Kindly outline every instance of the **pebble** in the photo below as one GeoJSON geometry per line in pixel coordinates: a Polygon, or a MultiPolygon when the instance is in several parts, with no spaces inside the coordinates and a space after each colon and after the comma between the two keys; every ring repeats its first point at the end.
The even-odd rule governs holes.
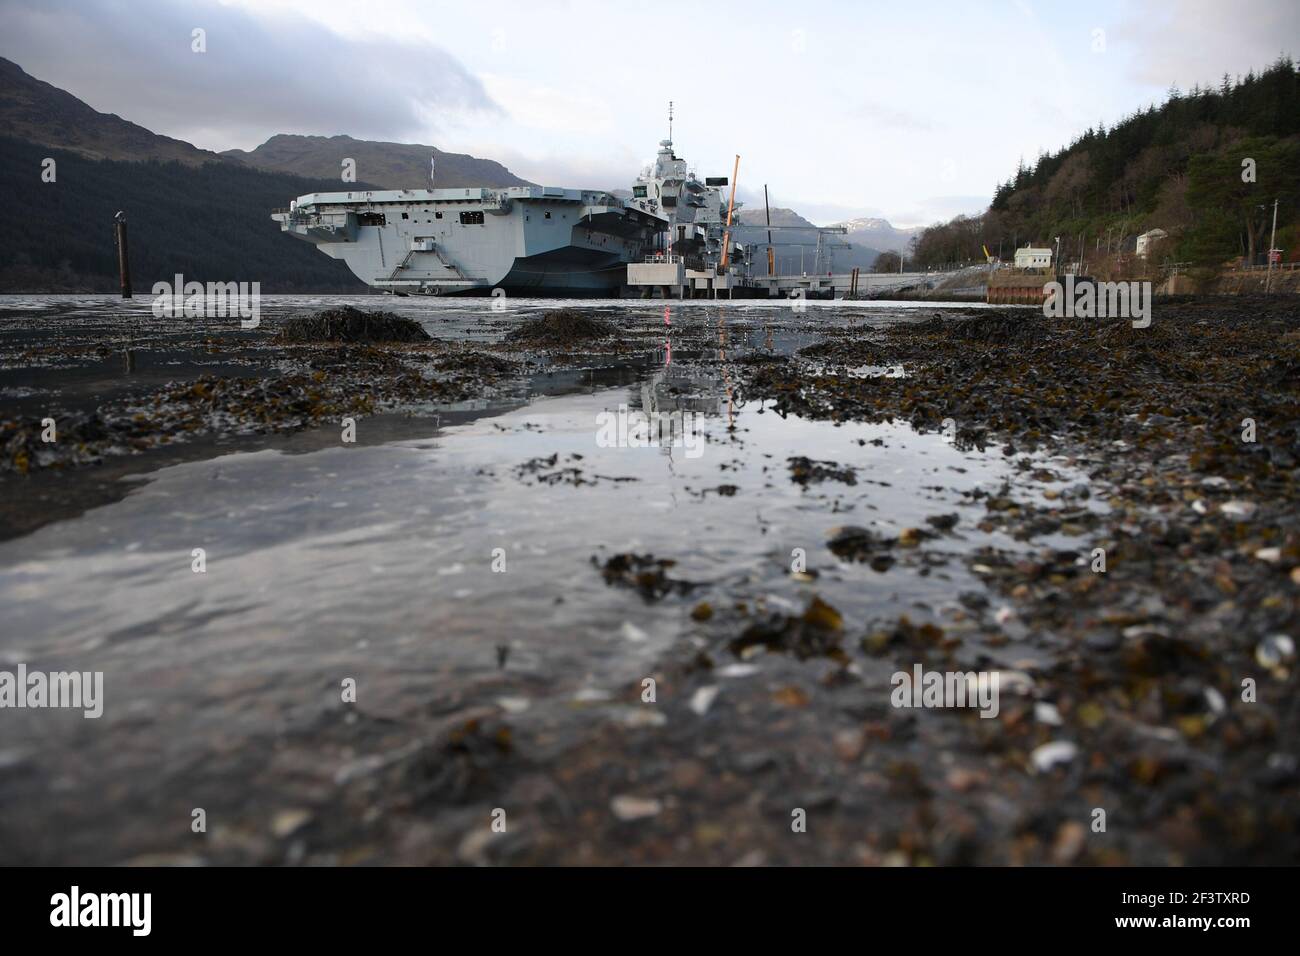
{"type": "Polygon", "coordinates": [[[1075,744],[1067,741],[1053,741],[1037,747],[1031,754],[1031,762],[1036,772],[1045,773],[1049,771],[1058,764],[1067,764],[1073,761],[1077,755],[1078,749],[1075,744]]]}
{"type": "Polygon", "coordinates": [[[678,763],[672,768],[672,777],[673,785],[680,789],[693,789],[699,787],[708,777],[707,767],[698,760],[686,760],[678,763]]]}
{"type": "Polygon", "coordinates": [[[1293,639],[1285,634],[1275,634],[1267,637],[1257,645],[1255,655],[1256,661],[1262,666],[1275,673],[1285,670],[1286,666],[1293,662],[1295,658],[1295,647],[1293,639]]]}
{"type": "Polygon", "coordinates": [[[1087,830],[1082,823],[1075,821],[1067,821],[1061,825],[1057,832],[1052,851],[1053,862],[1059,865],[1066,865],[1072,863],[1081,853],[1085,844],[1087,836],[1087,830]]]}
{"type": "Polygon", "coordinates": [[[1091,650],[1102,652],[1115,651],[1121,644],[1121,639],[1119,634],[1112,630],[1094,631],[1088,634],[1084,641],[1085,646],[1091,650]]]}
{"type": "Polygon", "coordinates": [[[632,642],[645,642],[648,638],[647,633],[643,630],[630,622],[623,622],[620,633],[625,640],[632,642]]]}
{"type": "Polygon", "coordinates": [[[730,664],[718,669],[716,672],[718,676],[726,678],[738,678],[750,676],[759,672],[760,668],[757,665],[745,663],[739,663],[735,664],[730,664]]]}
{"type": "Polygon", "coordinates": [[[457,857],[462,863],[479,866],[485,865],[488,861],[486,851],[491,842],[498,834],[486,827],[480,827],[466,834],[457,847],[457,857]]]}
{"type": "Polygon", "coordinates": [[[865,743],[865,735],[859,730],[848,729],[839,731],[833,736],[833,746],[838,757],[845,762],[854,762],[861,756],[865,743]]]}
{"type": "Polygon", "coordinates": [[[772,753],[765,751],[759,751],[739,755],[735,759],[735,766],[741,773],[750,774],[777,766],[777,760],[772,753]]]}
{"type": "Polygon", "coordinates": [[[946,776],[946,781],[949,787],[958,792],[967,792],[987,783],[989,777],[983,771],[975,769],[953,768],[946,776]]]}
{"type": "Polygon", "coordinates": [[[633,728],[643,728],[660,727],[667,724],[667,716],[660,710],[650,706],[640,706],[626,709],[618,715],[618,720],[625,726],[633,728]]]}
{"type": "Polygon", "coordinates": [[[611,799],[610,806],[613,813],[621,821],[633,821],[657,816],[662,811],[662,802],[655,798],[644,798],[631,795],[618,795],[611,799]]]}
{"type": "Polygon", "coordinates": [[[718,687],[713,685],[698,688],[693,694],[689,704],[690,709],[698,715],[702,716],[706,714],[711,707],[719,691],[718,687]]]}
{"type": "Polygon", "coordinates": [[[1034,708],[1034,715],[1036,720],[1041,723],[1053,726],[1058,726],[1062,725],[1063,721],[1058,709],[1055,705],[1049,702],[1041,701],[1035,703],[1034,708]]]}
{"type": "Polygon", "coordinates": [[[272,833],[278,838],[282,839],[290,836],[312,821],[312,815],[309,811],[301,809],[289,809],[277,812],[273,818],[271,826],[272,833]]]}
{"type": "Polygon", "coordinates": [[[1168,629],[1159,625],[1147,624],[1137,624],[1124,628],[1122,632],[1124,638],[1130,640],[1139,640],[1145,638],[1165,638],[1169,637],[1168,629]]]}
{"type": "Polygon", "coordinates": [[[1217,716],[1226,713],[1226,701],[1222,694],[1214,687],[1206,687],[1203,693],[1210,711],[1217,716]]]}
{"type": "Polygon", "coordinates": [[[1035,687],[1035,682],[1031,675],[1024,671],[1012,669],[1002,669],[997,671],[1000,691],[1007,691],[1025,695],[1032,693],[1035,687]]]}
{"type": "Polygon", "coordinates": [[[1295,755],[1289,753],[1279,752],[1273,752],[1269,757],[1267,761],[1267,765],[1271,770],[1280,771],[1290,775],[1294,775],[1300,762],[1295,755]]]}

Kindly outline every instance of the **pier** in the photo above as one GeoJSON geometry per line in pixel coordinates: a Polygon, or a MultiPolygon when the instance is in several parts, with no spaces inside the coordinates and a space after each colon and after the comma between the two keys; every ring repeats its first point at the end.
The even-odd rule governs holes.
{"type": "Polygon", "coordinates": [[[689,299],[695,298],[789,298],[801,292],[805,298],[827,299],[876,294],[936,283],[952,274],[931,272],[866,273],[859,270],[835,274],[794,274],[753,276],[693,267],[686,257],[675,255],[646,256],[643,262],[629,264],[626,294],[632,297],[689,299]]]}

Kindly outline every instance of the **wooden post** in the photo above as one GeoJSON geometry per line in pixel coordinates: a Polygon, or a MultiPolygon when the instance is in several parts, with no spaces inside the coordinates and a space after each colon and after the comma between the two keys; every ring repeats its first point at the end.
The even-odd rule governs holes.
{"type": "Polygon", "coordinates": [[[119,211],[115,217],[115,235],[118,252],[119,267],[122,299],[132,298],[132,290],[130,276],[128,246],[127,223],[124,211],[119,211]]]}

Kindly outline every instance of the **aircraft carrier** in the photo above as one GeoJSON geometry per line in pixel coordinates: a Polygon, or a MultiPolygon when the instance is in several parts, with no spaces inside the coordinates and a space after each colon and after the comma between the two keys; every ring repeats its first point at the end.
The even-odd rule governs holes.
{"type": "Polygon", "coordinates": [[[575,297],[617,295],[627,281],[627,264],[667,256],[686,256],[704,268],[718,262],[725,238],[727,178],[699,180],[674,150],[670,136],[661,142],[655,161],[635,180],[630,198],[605,191],[536,186],[370,190],[305,194],[271,216],[286,233],[314,244],[326,254],[344,261],[355,275],[375,289],[408,294],[488,294],[500,288],[510,295],[575,297]]]}

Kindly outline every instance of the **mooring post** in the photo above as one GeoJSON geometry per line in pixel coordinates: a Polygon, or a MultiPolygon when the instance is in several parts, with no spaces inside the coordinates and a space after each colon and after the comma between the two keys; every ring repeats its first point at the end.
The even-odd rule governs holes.
{"type": "Polygon", "coordinates": [[[115,235],[118,253],[121,288],[121,296],[125,299],[132,298],[132,290],[130,277],[128,247],[127,226],[126,217],[124,211],[119,211],[115,216],[115,235]]]}

